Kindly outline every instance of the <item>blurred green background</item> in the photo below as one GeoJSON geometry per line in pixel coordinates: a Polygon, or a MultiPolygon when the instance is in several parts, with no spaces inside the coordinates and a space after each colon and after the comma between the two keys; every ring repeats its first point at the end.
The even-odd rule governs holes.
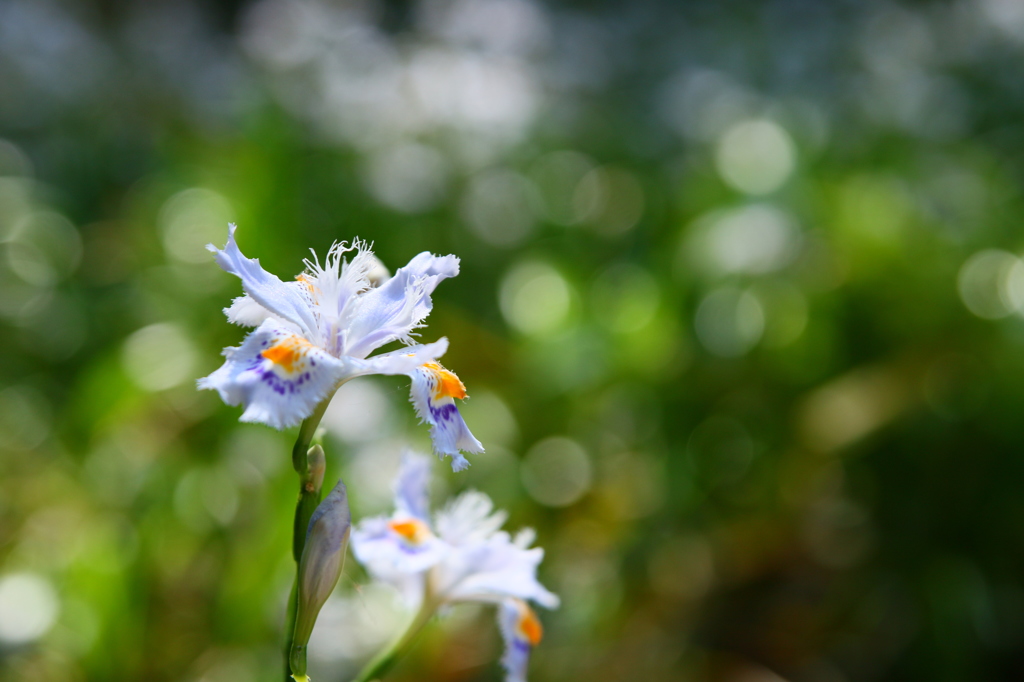
{"type": "MultiPolygon", "coordinates": [[[[244,334],[220,313],[241,288],[203,249],[236,221],[242,251],[285,279],[297,274],[310,246],[322,255],[334,240],[366,237],[392,271],[422,250],[460,255],[463,273],[440,286],[423,340],[451,339],[445,364],[459,373],[471,395],[463,414],[488,449],[460,476],[438,464],[434,502],[473,486],[510,511],[509,527],[534,526],[547,553],[540,579],[563,598],[560,610],[541,613],[547,635],[532,659],[531,680],[732,681],[1017,680],[1024,668],[1024,200],[1024,4],[1009,0],[896,3],[810,0],[578,1],[492,0],[153,2],[0,0],[0,680],[277,681],[296,479],[287,459],[294,434],[249,424],[196,384],[244,334]]],[[[407,380],[374,376],[344,386],[327,416],[328,484],[344,476],[357,518],[385,510],[401,447],[430,447],[407,402],[407,380]]],[[[310,675],[318,682],[346,681],[403,621],[402,609],[351,560],[313,635],[310,675]]],[[[393,680],[500,680],[500,640],[490,611],[462,606],[430,629],[393,680]]]]}

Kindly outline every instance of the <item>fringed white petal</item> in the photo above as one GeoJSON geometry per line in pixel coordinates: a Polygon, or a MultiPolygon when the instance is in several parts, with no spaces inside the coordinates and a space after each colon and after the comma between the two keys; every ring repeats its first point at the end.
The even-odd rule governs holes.
{"type": "Polygon", "coordinates": [[[278,277],[263,270],[258,259],[247,259],[239,250],[234,237],[236,226],[232,224],[229,228],[228,239],[224,249],[218,249],[211,244],[206,248],[214,253],[217,263],[226,271],[237,276],[241,279],[245,292],[259,305],[271,313],[298,326],[303,336],[319,345],[321,340],[312,301],[303,288],[292,283],[282,282],[278,277]]]}
{"type": "Polygon", "coordinates": [[[425,363],[410,373],[411,383],[411,400],[420,419],[431,427],[430,433],[434,449],[439,457],[451,456],[453,471],[461,471],[468,467],[470,462],[459,452],[478,453],[485,451],[482,444],[473,436],[456,406],[455,398],[463,399],[467,397],[464,386],[455,374],[435,363],[425,363]]]}
{"type": "Polygon", "coordinates": [[[350,318],[354,314],[352,309],[361,294],[373,286],[372,278],[380,263],[364,241],[356,239],[350,243],[340,242],[333,244],[322,266],[314,251],[312,260],[305,259],[306,271],[298,277],[299,285],[305,286],[315,306],[323,334],[325,347],[337,355],[351,355],[343,345],[350,318]],[[355,250],[355,255],[349,260],[345,259],[344,254],[355,250]]]}
{"type": "Polygon", "coordinates": [[[463,493],[450,502],[436,516],[436,526],[440,537],[455,546],[477,543],[485,540],[499,530],[507,519],[508,514],[503,510],[494,511],[493,502],[486,494],[471,490],[463,493]]]}
{"type": "Polygon", "coordinates": [[[346,365],[271,318],[246,337],[241,346],[225,349],[226,362],[217,370],[197,383],[200,389],[216,389],[227,405],[243,405],[245,409],[240,421],[263,423],[279,429],[295,425],[310,415],[317,404],[331,395],[342,380],[348,378],[346,365]]]}
{"type": "Polygon", "coordinates": [[[343,339],[342,347],[345,354],[364,358],[375,349],[392,341],[399,340],[410,344],[413,332],[432,309],[431,294],[439,283],[446,278],[456,276],[459,271],[459,259],[452,255],[438,257],[423,251],[380,286],[364,292],[353,301],[352,309],[341,332],[343,339]]]}
{"type": "Polygon", "coordinates": [[[456,547],[444,563],[437,582],[452,601],[477,601],[492,602],[512,597],[533,601],[548,608],[558,607],[559,598],[546,589],[536,578],[537,567],[544,557],[542,548],[525,549],[515,544],[506,532],[498,532],[484,541],[456,547]]]}

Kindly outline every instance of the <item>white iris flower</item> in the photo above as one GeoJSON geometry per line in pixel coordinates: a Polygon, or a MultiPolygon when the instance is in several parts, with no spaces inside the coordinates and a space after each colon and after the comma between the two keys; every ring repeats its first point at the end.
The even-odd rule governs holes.
{"type": "Polygon", "coordinates": [[[234,240],[235,226],[231,224],[225,249],[208,246],[220,267],[241,279],[245,293],[224,310],[230,322],[255,328],[238,347],[225,348],[225,365],[198,382],[200,388],[217,390],[226,404],[245,406],[241,421],[262,423],[280,429],[296,425],[324,406],[341,384],[354,377],[368,374],[407,375],[412,379],[411,398],[419,417],[429,425],[436,453],[451,456],[453,469],[460,470],[470,465],[461,453],[483,452],[483,446],[469,431],[454,402],[466,397],[465,387],[454,374],[435,362],[447,349],[447,339],[421,345],[412,343],[414,333],[432,309],[431,293],[442,280],[459,274],[459,259],[452,255],[440,257],[421,252],[391,278],[364,242],[335,243],[321,266],[318,259],[304,261],[307,270],[289,283],[261,269],[258,259],[245,259],[234,240]],[[410,345],[405,349],[369,357],[373,351],[396,340],[410,345]],[[354,251],[350,260],[343,256],[354,251]]]}
{"type": "Polygon", "coordinates": [[[524,682],[530,650],[541,640],[540,621],[526,602],[531,601],[547,608],[557,607],[560,599],[537,581],[536,570],[543,557],[542,548],[530,548],[535,536],[531,529],[520,531],[514,538],[501,529],[508,515],[503,511],[494,511],[492,501],[484,494],[473,491],[463,493],[435,515],[431,524],[428,505],[429,459],[406,452],[394,488],[396,509],[390,516],[365,519],[353,531],[350,544],[356,557],[374,578],[396,586],[411,606],[432,612],[445,605],[463,602],[495,603],[499,606],[498,621],[506,643],[504,660],[509,682],[524,682]]]}

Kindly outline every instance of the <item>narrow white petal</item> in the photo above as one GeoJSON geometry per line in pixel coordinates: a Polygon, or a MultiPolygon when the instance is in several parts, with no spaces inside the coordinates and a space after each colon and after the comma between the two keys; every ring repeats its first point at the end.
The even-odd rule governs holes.
{"type": "Polygon", "coordinates": [[[444,355],[448,347],[448,340],[443,338],[430,344],[414,345],[392,352],[375,356],[363,360],[348,357],[344,358],[353,376],[374,374],[389,375],[411,375],[419,367],[426,363],[432,362],[444,355]]]}
{"type": "Polygon", "coordinates": [[[322,266],[314,253],[313,260],[305,260],[306,272],[298,278],[305,285],[327,329],[334,330],[327,333],[332,338],[324,338],[325,346],[340,353],[344,351],[342,344],[348,323],[349,309],[361,293],[373,287],[370,276],[380,262],[369,249],[365,242],[355,239],[351,243],[339,242],[333,243],[322,266]],[[352,251],[356,252],[351,260],[345,260],[344,255],[352,251]]]}
{"type": "Polygon", "coordinates": [[[214,253],[217,263],[226,271],[239,277],[242,281],[243,289],[256,303],[275,315],[298,326],[305,337],[319,344],[319,332],[311,301],[301,286],[283,282],[276,276],[263,270],[258,259],[246,259],[238,248],[234,236],[236,226],[232,224],[229,228],[228,239],[224,249],[218,249],[211,244],[206,247],[214,253]]]}
{"type": "Polygon", "coordinates": [[[348,378],[346,365],[271,318],[249,334],[239,347],[225,349],[226,362],[217,370],[197,383],[200,389],[216,389],[228,405],[243,405],[245,409],[241,421],[263,423],[279,429],[295,425],[311,414],[316,405],[331,395],[343,379],[348,378]]]}
{"type": "Polygon", "coordinates": [[[365,357],[375,349],[395,340],[410,342],[413,332],[432,309],[431,293],[442,280],[457,275],[459,271],[459,259],[451,255],[439,257],[423,252],[397,271],[394,276],[376,288],[364,292],[354,300],[347,326],[344,353],[357,357],[365,357]]]}

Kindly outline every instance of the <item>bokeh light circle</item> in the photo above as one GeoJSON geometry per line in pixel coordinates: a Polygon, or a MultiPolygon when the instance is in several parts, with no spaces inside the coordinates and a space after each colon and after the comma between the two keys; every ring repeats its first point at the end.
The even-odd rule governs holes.
{"type": "Polygon", "coordinates": [[[764,195],[775,191],[788,179],[794,169],[796,158],[795,147],[789,134],[778,123],[765,119],[755,119],[741,122],[728,129],[719,140],[715,155],[716,168],[725,182],[739,191],[753,195],[764,195]]]}
{"type": "Polygon", "coordinates": [[[571,300],[569,285],[559,272],[550,265],[539,262],[525,262],[517,265],[505,276],[500,289],[500,307],[503,315],[512,327],[525,334],[540,335],[551,332],[559,328],[569,312],[571,300]]]}
{"type": "Polygon", "coordinates": [[[0,578],[0,641],[14,645],[27,643],[36,640],[48,632],[56,620],[59,610],[59,600],[56,592],[48,580],[36,574],[27,572],[10,574],[0,578]]]}
{"type": "Polygon", "coordinates": [[[535,444],[527,454],[522,464],[521,473],[522,482],[528,494],[539,503],[552,507],[563,507],[571,505],[582,497],[590,487],[592,478],[592,469],[588,453],[575,441],[561,437],[552,437],[535,444]]]}

